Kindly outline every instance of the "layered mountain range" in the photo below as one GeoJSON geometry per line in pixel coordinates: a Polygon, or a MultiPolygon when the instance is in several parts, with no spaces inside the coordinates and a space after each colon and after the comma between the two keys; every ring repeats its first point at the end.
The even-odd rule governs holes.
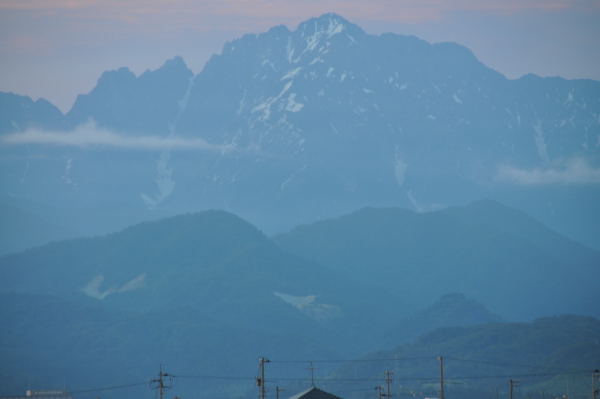
{"type": "MultiPolygon", "coordinates": [[[[277,382],[305,383],[291,366],[309,367],[298,359],[348,359],[376,349],[384,357],[427,356],[431,364],[413,364],[412,377],[438,367],[434,357],[442,353],[474,359],[472,349],[503,363],[503,355],[551,367],[562,361],[570,368],[592,367],[597,358],[598,320],[571,316],[515,325],[502,322],[566,313],[599,317],[597,281],[600,241],[600,82],[528,76],[512,80],[483,65],[467,48],[451,43],[431,44],[415,37],[392,34],[371,35],[335,13],[304,21],[294,30],[281,26],[229,42],[195,75],[178,56],[155,70],[136,75],[127,68],[104,72],[91,92],[81,95],[66,115],[46,101],[0,92],[0,254],[0,317],[7,325],[0,333],[0,385],[7,395],[19,393],[25,386],[82,388],[81,397],[98,397],[84,388],[129,385],[140,391],[101,391],[114,398],[148,395],[147,382],[161,363],[179,377],[173,395],[194,396],[200,383],[205,395],[245,398],[253,396],[257,356],[271,357],[269,388],[277,382]]],[[[364,362],[365,369],[338,369],[339,377],[383,371],[364,362]]],[[[490,394],[482,384],[466,385],[470,395],[490,394]]],[[[431,383],[408,388],[431,392],[431,383]]]]}
{"type": "MultiPolygon", "coordinates": [[[[0,334],[0,350],[5,361],[0,368],[0,394],[15,394],[28,387],[54,389],[67,378],[69,390],[141,383],[139,390],[110,392],[113,398],[147,394],[147,382],[161,363],[174,375],[201,378],[203,392],[244,398],[253,396],[256,361],[260,355],[273,359],[269,380],[293,384],[306,375],[306,364],[297,360],[352,359],[370,351],[405,345],[426,333],[446,327],[462,327],[565,313],[598,316],[596,281],[600,254],[557,234],[523,214],[486,200],[466,207],[421,214],[396,208],[381,209],[369,208],[339,218],[303,226],[271,239],[243,219],[224,211],[208,211],[139,224],[106,236],[65,240],[0,258],[0,316],[5,324],[0,334]],[[240,376],[223,387],[222,380],[228,376],[240,376]]],[[[463,345],[450,351],[443,331],[440,345],[428,346],[428,337],[414,344],[429,356],[433,349],[459,356],[475,332],[493,343],[497,327],[480,330],[455,330],[448,336],[463,345]]],[[[569,334],[558,343],[539,342],[540,347],[561,352],[577,367],[587,367],[571,353],[569,334]]],[[[180,378],[176,392],[187,397],[198,389],[199,380],[180,378]]],[[[340,362],[319,366],[323,377],[340,362]]],[[[92,390],[81,397],[96,397],[92,390]]]]}
{"type": "MultiPolygon", "coordinates": [[[[358,362],[346,366],[336,371],[333,378],[348,379],[358,375],[384,376],[385,370],[391,370],[402,379],[395,385],[394,394],[401,396],[424,397],[435,397],[439,392],[439,355],[444,354],[445,393],[447,397],[473,399],[484,397],[510,396],[509,380],[518,381],[513,387],[513,395],[527,397],[556,397],[587,398],[590,385],[589,379],[600,358],[600,323],[598,319],[570,315],[541,318],[529,323],[490,323],[477,326],[442,328],[423,335],[413,342],[388,350],[371,353],[358,362]],[[389,359],[386,361],[373,361],[376,359],[389,359]]],[[[348,393],[350,398],[362,398],[361,393],[348,393]]]]}
{"type": "Polygon", "coordinates": [[[276,237],[276,242],[288,251],[336,270],[345,272],[354,279],[369,283],[402,296],[410,307],[422,307],[428,298],[437,297],[439,293],[460,292],[481,301],[502,316],[512,319],[526,319],[545,314],[558,314],[574,312],[598,316],[595,303],[598,299],[594,282],[585,277],[597,273],[599,263],[598,252],[564,238],[528,216],[491,201],[480,201],[465,207],[458,207],[430,213],[417,213],[396,208],[382,209],[368,208],[338,218],[298,227],[287,233],[276,237]]]}
{"type": "MultiPolygon", "coordinates": [[[[226,44],[221,53],[212,57],[200,73],[193,74],[180,57],[172,58],[160,68],[137,76],[125,67],[104,73],[91,93],[80,95],[66,116],[46,101],[2,93],[0,114],[2,195],[10,206],[19,206],[22,212],[41,214],[63,230],[88,234],[112,231],[138,221],[215,207],[235,211],[268,231],[283,231],[296,224],[356,210],[363,206],[399,206],[425,211],[492,197],[532,214],[558,230],[589,245],[600,247],[599,206],[600,82],[526,76],[512,81],[481,63],[467,48],[451,43],[431,44],[415,37],[392,34],[371,35],[336,14],[327,14],[301,23],[294,31],[280,25],[260,34],[250,34],[226,44]]],[[[24,240],[19,249],[37,243],[24,240]]]]}

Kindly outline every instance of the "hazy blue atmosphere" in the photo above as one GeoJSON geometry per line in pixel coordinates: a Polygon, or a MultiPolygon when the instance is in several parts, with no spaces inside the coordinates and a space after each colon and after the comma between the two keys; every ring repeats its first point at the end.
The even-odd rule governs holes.
{"type": "Polygon", "coordinates": [[[599,4],[593,1],[486,1],[432,2],[284,1],[123,2],[0,1],[0,319],[0,398],[78,399],[109,398],[323,399],[404,398],[598,398],[600,394],[600,49],[599,4]]]}

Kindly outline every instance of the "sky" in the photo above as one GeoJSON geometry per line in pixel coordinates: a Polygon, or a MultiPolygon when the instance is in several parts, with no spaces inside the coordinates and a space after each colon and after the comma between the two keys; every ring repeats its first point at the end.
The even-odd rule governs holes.
{"type": "Polygon", "coordinates": [[[45,98],[65,112],[69,110],[78,95],[89,92],[103,71],[127,66],[137,74],[160,67],[167,59],[180,54],[195,73],[200,72],[211,55],[220,52],[224,43],[248,33],[259,33],[282,23],[293,30],[303,20],[329,12],[335,12],[372,34],[390,32],[417,36],[431,42],[453,41],[469,47],[482,62],[513,79],[528,73],[569,78],[600,79],[600,0],[289,0],[0,0],[0,91],[45,98]]]}

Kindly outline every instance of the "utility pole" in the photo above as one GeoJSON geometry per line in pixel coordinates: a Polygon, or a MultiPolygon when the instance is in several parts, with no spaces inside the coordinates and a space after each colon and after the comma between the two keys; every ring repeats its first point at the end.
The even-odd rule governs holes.
{"type": "Polygon", "coordinates": [[[387,370],[386,370],[384,374],[385,376],[385,380],[387,387],[386,398],[389,399],[392,397],[391,389],[391,385],[393,380],[392,375],[393,377],[393,373],[391,371],[387,370]]]}
{"type": "Polygon", "coordinates": [[[310,361],[308,370],[310,370],[311,376],[311,386],[315,387],[314,378],[314,372],[315,368],[312,361],[310,361]]]}
{"type": "Polygon", "coordinates": [[[444,380],[444,360],[443,356],[439,356],[438,359],[440,363],[440,399],[445,399],[444,380]]]}
{"type": "Polygon", "coordinates": [[[155,379],[151,380],[151,383],[155,383],[158,385],[153,389],[158,389],[159,391],[159,399],[163,399],[164,395],[164,393],[166,390],[171,388],[172,384],[172,378],[173,376],[167,373],[162,371],[162,364],[160,367],[158,379],[155,379]],[[167,377],[169,381],[169,383],[165,383],[165,377],[167,377]]]}
{"type": "Polygon", "coordinates": [[[600,392],[600,388],[597,387],[597,383],[600,378],[600,370],[598,369],[597,369],[592,372],[592,399],[597,399],[600,392]]]}
{"type": "Polygon", "coordinates": [[[509,382],[509,399],[513,399],[513,388],[517,386],[518,386],[519,382],[515,380],[510,379],[509,382]]]}
{"type": "Polygon", "coordinates": [[[259,387],[259,399],[265,399],[266,397],[265,384],[265,364],[271,361],[263,357],[259,357],[259,377],[256,378],[256,382],[258,387],[259,387]]]}
{"type": "Polygon", "coordinates": [[[279,395],[280,392],[285,390],[283,389],[278,386],[276,386],[276,399],[279,399],[280,396],[279,395]]]}

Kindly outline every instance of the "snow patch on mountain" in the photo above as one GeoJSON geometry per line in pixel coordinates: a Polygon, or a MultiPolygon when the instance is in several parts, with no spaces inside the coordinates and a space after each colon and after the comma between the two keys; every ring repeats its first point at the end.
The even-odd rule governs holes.
{"type": "Polygon", "coordinates": [[[287,72],[280,80],[292,79],[301,71],[302,67],[297,67],[287,72]]]}
{"type": "Polygon", "coordinates": [[[292,112],[299,112],[304,106],[304,104],[296,102],[295,100],[296,96],[296,93],[291,93],[288,97],[286,108],[287,111],[292,112]]]}
{"type": "Polygon", "coordinates": [[[401,159],[398,148],[397,147],[394,156],[394,161],[393,166],[394,174],[396,181],[401,188],[405,182],[406,172],[408,168],[408,164],[401,159]]]}
{"type": "Polygon", "coordinates": [[[170,152],[166,151],[163,151],[157,163],[156,170],[157,174],[155,180],[158,191],[156,195],[152,196],[142,193],[140,195],[148,210],[153,210],[172,194],[175,187],[175,182],[172,177],[173,169],[169,167],[170,152]]]}
{"type": "Polygon", "coordinates": [[[115,286],[104,289],[101,288],[105,279],[104,275],[100,274],[92,278],[81,290],[86,295],[95,299],[102,300],[112,294],[128,292],[142,288],[145,286],[146,272],[139,275],[119,286],[115,286]]]}
{"type": "MultiPolygon", "coordinates": [[[[307,165],[303,165],[303,166],[289,175],[280,185],[280,191],[284,191],[289,184],[301,173],[307,168],[307,165]]],[[[300,144],[301,145],[303,144],[303,140],[300,144]]]]}
{"type": "Polygon", "coordinates": [[[437,211],[445,208],[445,205],[439,203],[435,203],[425,204],[418,201],[411,188],[406,193],[407,197],[411,203],[414,208],[416,212],[420,213],[437,211]]]}
{"type": "Polygon", "coordinates": [[[288,62],[290,64],[294,62],[294,60],[293,58],[295,50],[292,45],[292,38],[290,37],[289,36],[288,41],[286,47],[286,58],[288,62]]]}
{"type": "Polygon", "coordinates": [[[244,109],[245,109],[247,94],[247,89],[244,89],[244,91],[241,100],[240,100],[238,108],[236,112],[237,115],[241,115],[244,109]]]}
{"type": "Polygon", "coordinates": [[[537,120],[533,127],[535,134],[534,139],[538,154],[541,160],[547,165],[550,161],[547,150],[547,145],[545,140],[544,133],[542,126],[541,120],[537,119],[537,120]]]}
{"type": "Polygon", "coordinates": [[[347,33],[346,32],[346,36],[349,40],[350,38],[351,43],[354,45],[358,44],[357,40],[351,35],[347,33]]]}
{"type": "Polygon", "coordinates": [[[301,296],[296,296],[278,292],[274,292],[273,294],[280,299],[308,316],[318,321],[325,321],[333,319],[341,314],[341,310],[338,306],[329,304],[321,304],[316,302],[317,297],[315,295],[301,296]]]}
{"type": "Polygon", "coordinates": [[[406,194],[409,200],[415,211],[419,213],[424,212],[424,208],[420,205],[413,193],[412,190],[413,189],[409,189],[406,194]]]}
{"type": "Polygon", "coordinates": [[[61,180],[67,185],[77,186],[76,185],[71,176],[71,172],[73,164],[73,160],[70,158],[66,160],[65,168],[62,177],[61,175],[61,180]]]}
{"type": "Polygon", "coordinates": [[[258,120],[264,121],[268,120],[271,115],[271,106],[283,97],[284,94],[290,89],[292,85],[292,81],[288,81],[277,96],[268,98],[263,102],[254,107],[251,112],[254,113],[262,111],[262,115],[258,120]]]}
{"type": "Polygon", "coordinates": [[[574,95],[573,90],[570,90],[564,103],[566,104],[571,103],[574,101],[574,95]]]}
{"type": "Polygon", "coordinates": [[[331,16],[328,21],[328,26],[324,29],[320,29],[316,28],[309,36],[305,37],[306,43],[306,49],[303,51],[305,52],[314,50],[320,42],[323,37],[330,39],[334,36],[342,32],[345,28],[344,24],[337,18],[331,16]]]}
{"type": "Polygon", "coordinates": [[[329,20],[329,24],[325,33],[326,33],[328,38],[330,38],[335,35],[340,33],[344,30],[345,26],[336,18],[330,18],[329,20]]]}
{"type": "Polygon", "coordinates": [[[171,121],[169,135],[175,135],[177,125],[183,114],[186,110],[188,106],[189,100],[193,86],[194,86],[195,79],[197,75],[193,75],[189,80],[183,97],[179,100],[178,105],[178,110],[176,115],[172,123],[171,121]]]}

